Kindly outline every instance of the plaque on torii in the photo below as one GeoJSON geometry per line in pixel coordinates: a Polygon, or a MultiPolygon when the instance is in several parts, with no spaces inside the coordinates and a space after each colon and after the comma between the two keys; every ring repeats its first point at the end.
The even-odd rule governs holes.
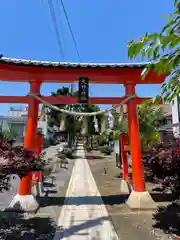
{"type": "Polygon", "coordinates": [[[79,97],[78,102],[82,104],[88,104],[89,96],[89,78],[85,77],[79,77],[79,88],[78,95],[79,97]]]}

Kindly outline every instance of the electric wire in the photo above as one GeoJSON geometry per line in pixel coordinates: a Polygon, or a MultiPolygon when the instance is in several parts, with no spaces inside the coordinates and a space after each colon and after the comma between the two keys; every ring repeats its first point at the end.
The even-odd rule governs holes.
{"type": "MultiPolygon", "coordinates": [[[[51,34],[53,34],[53,30],[50,25],[48,21],[48,27],[51,34]]],[[[45,11],[45,5],[43,0],[40,0],[42,6],[45,11]]],[[[43,12],[46,13],[46,11],[43,12]]],[[[46,16],[45,15],[45,17],[46,17],[46,16]]]]}
{"type": "Polygon", "coordinates": [[[56,2],[56,4],[55,8],[57,12],[57,16],[59,27],[59,28],[61,31],[61,37],[63,46],[66,47],[66,43],[63,32],[63,21],[60,7],[59,0],[56,0],[55,4],[56,2]]]}
{"type": "Polygon", "coordinates": [[[50,12],[54,27],[56,35],[58,45],[60,52],[61,55],[64,60],[64,55],[63,50],[62,43],[59,30],[57,24],[57,20],[55,12],[54,7],[52,0],[48,0],[48,3],[50,12]]]}
{"type": "Polygon", "coordinates": [[[62,4],[63,11],[65,15],[66,20],[68,24],[69,30],[71,34],[74,44],[77,55],[80,62],[81,62],[81,58],[79,52],[77,44],[74,33],[73,34],[73,30],[70,22],[66,8],[64,4],[63,0],[60,0],[61,6],[62,4]]]}
{"type": "MultiPolygon", "coordinates": [[[[63,27],[62,29],[63,23],[61,17],[61,12],[60,7],[63,7],[59,5],[61,4],[60,3],[59,0],[56,0],[56,6],[58,18],[59,27],[60,27],[62,35],[62,42],[65,47],[65,41],[64,36],[62,32],[62,31],[63,27]]],[[[74,84],[72,84],[74,83],[70,84],[70,91],[72,95],[74,91],[74,84]]],[[[69,109],[71,109],[71,107],[69,104],[69,109]]]]}
{"type": "MultiPolygon", "coordinates": [[[[62,57],[64,58],[64,55],[62,47],[63,35],[62,38],[62,42],[61,39],[58,27],[57,26],[57,20],[56,16],[55,11],[52,0],[48,0],[49,6],[50,11],[53,22],[55,29],[56,34],[58,42],[58,43],[62,57]]],[[[60,2],[66,19],[72,38],[75,48],[79,61],[81,62],[81,58],[79,52],[77,44],[73,31],[69,18],[66,8],[64,4],[63,0],[60,0],[60,2]]],[[[71,84],[71,92],[73,92],[74,88],[73,84],[71,84]]],[[[56,4],[58,5],[59,1],[59,0],[56,0],[56,4]]],[[[58,12],[60,19],[60,9],[58,12]]],[[[91,90],[89,87],[90,94],[91,96],[91,90]]],[[[42,5],[43,4],[43,0],[41,0],[42,5]]],[[[61,23],[61,18],[60,20],[60,25],[61,23]]],[[[56,8],[59,9],[58,7],[56,8]]]]}

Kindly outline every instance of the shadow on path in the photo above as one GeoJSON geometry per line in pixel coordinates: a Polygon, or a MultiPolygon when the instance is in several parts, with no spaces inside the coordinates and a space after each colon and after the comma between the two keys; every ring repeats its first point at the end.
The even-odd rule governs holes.
{"type": "Polygon", "coordinates": [[[105,159],[105,156],[94,155],[90,155],[85,157],[89,160],[94,160],[105,159]]]}
{"type": "Polygon", "coordinates": [[[89,196],[71,197],[67,198],[63,197],[53,197],[39,198],[40,205],[41,207],[52,206],[62,206],[63,204],[66,205],[103,205],[101,204],[110,205],[117,205],[122,204],[127,200],[128,196],[129,195],[111,195],[107,196],[100,196],[102,197],[96,196],[89,196]],[[102,201],[103,199],[103,203],[102,201]]]}
{"type": "Polygon", "coordinates": [[[179,197],[179,192],[178,194],[176,193],[162,193],[164,192],[160,193],[162,192],[158,193],[159,192],[155,193],[151,193],[151,195],[154,201],[157,202],[171,202],[175,200],[179,197]]]}
{"type": "Polygon", "coordinates": [[[87,221],[80,224],[70,226],[69,228],[65,229],[64,230],[62,226],[58,227],[59,228],[56,233],[55,236],[54,240],[58,240],[64,238],[62,237],[66,238],[71,236],[75,234],[78,235],[88,235],[88,230],[88,229],[102,224],[105,221],[110,219],[107,217],[103,217],[94,219],[90,220],[87,220],[87,221]],[[80,231],[84,230],[87,229],[87,232],[86,232],[82,234],[78,234],[79,230],[80,231]]]}
{"type": "Polygon", "coordinates": [[[179,236],[180,236],[180,203],[178,202],[173,202],[175,203],[170,204],[167,206],[163,207],[159,207],[156,213],[155,213],[153,217],[154,217],[155,223],[153,227],[160,229],[162,229],[165,233],[176,234],[179,236]]]}

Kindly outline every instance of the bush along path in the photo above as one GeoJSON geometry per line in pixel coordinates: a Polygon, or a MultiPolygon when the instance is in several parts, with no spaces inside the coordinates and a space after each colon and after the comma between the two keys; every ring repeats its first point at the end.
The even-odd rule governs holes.
{"type": "Polygon", "coordinates": [[[0,210],[4,208],[7,208],[17,193],[18,191],[19,180],[24,176],[26,176],[29,172],[36,171],[42,171],[47,163],[45,159],[31,151],[27,149],[25,149],[21,146],[15,146],[13,145],[13,141],[1,138],[0,143],[0,198],[0,210]]]}
{"type": "MultiPolygon", "coordinates": [[[[150,149],[145,152],[144,156],[145,174],[146,180],[154,184],[158,184],[160,186],[155,188],[154,187],[154,191],[158,191],[162,193],[168,193],[168,195],[173,195],[176,200],[166,206],[159,207],[154,217],[156,221],[155,227],[160,228],[165,232],[170,234],[173,236],[180,236],[180,202],[179,198],[180,192],[180,140],[175,140],[177,141],[166,143],[157,143],[150,149]]],[[[180,237],[174,237],[174,239],[180,239],[180,237]]]]}
{"type": "Polygon", "coordinates": [[[178,140],[177,142],[163,143],[159,143],[155,144],[152,148],[148,150],[144,153],[144,157],[145,175],[147,181],[154,183],[158,183],[160,186],[158,190],[164,192],[170,192],[175,193],[180,192],[180,143],[178,140]]]}

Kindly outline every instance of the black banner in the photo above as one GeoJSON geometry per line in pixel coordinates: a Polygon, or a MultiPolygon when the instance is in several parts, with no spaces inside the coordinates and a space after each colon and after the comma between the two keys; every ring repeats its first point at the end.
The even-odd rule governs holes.
{"type": "Polygon", "coordinates": [[[86,77],[79,77],[79,103],[82,103],[87,104],[89,99],[89,79],[86,77]]]}

